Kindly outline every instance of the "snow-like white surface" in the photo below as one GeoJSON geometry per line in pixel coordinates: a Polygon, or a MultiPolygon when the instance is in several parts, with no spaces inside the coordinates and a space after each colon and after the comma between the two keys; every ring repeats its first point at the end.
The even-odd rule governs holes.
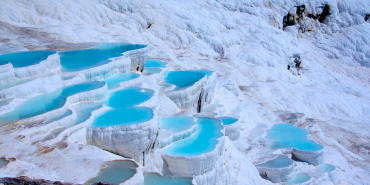
{"type": "MultiPolygon", "coordinates": [[[[91,1],[87,0],[33,0],[27,1],[0,1],[0,53],[38,49],[61,47],[66,43],[99,42],[128,42],[148,45],[148,57],[165,59],[171,68],[176,70],[203,69],[215,71],[218,75],[215,98],[219,103],[214,105],[218,117],[228,114],[239,114],[241,123],[240,144],[242,153],[235,150],[225,152],[225,160],[232,164],[224,173],[235,177],[231,184],[266,184],[270,182],[260,179],[257,171],[251,163],[272,152],[258,142],[258,138],[262,138],[266,129],[281,121],[274,112],[304,113],[306,118],[314,118],[317,122],[300,121],[299,126],[308,130],[315,141],[324,146],[323,155],[324,162],[336,166],[340,184],[365,184],[369,182],[370,172],[369,150],[370,130],[368,126],[370,111],[370,71],[369,67],[370,55],[370,23],[364,21],[364,17],[370,10],[370,2],[362,0],[268,0],[264,1],[250,0],[221,0],[182,1],[164,0],[139,0],[135,1],[117,0],[106,1],[100,0],[91,1]],[[322,5],[329,4],[331,13],[323,23],[305,18],[306,23],[312,31],[300,33],[297,26],[287,27],[282,31],[284,16],[289,12],[294,13],[294,6],[306,5],[307,12],[314,14],[322,12],[322,5]],[[293,67],[287,71],[287,65],[294,65],[292,56],[298,53],[303,57],[302,69],[298,71],[293,67]],[[228,154],[231,160],[226,160],[228,154]],[[239,112],[235,113],[235,106],[239,112]]],[[[16,157],[17,161],[0,170],[0,174],[18,175],[21,170],[25,176],[79,183],[94,175],[102,162],[118,157],[94,147],[70,142],[67,149],[57,149],[39,156],[33,155],[44,146],[28,143],[29,137],[15,139],[17,135],[8,138],[7,131],[1,138],[0,156],[16,157]]],[[[164,95],[159,94],[159,116],[166,116],[180,113],[179,108],[164,95]]],[[[10,73],[0,67],[0,83],[13,80],[10,73]]],[[[76,73],[70,81],[63,81],[63,85],[84,79],[76,73]]],[[[309,171],[312,165],[302,165],[302,169],[309,171]]],[[[203,182],[211,182],[213,176],[209,176],[208,181],[205,176],[203,182]]],[[[328,184],[326,180],[314,181],[320,184],[328,184]]],[[[23,100],[14,100],[11,106],[23,100]]],[[[35,137],[31,139],[38,142],[41,138],[35,137]]],[[[76,131],[74,136],[84,133],[76,131]]]]}

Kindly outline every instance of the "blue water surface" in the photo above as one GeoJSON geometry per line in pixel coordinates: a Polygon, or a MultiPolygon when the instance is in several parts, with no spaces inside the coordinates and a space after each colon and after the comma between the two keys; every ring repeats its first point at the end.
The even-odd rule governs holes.
{"type": "Polygon", "coordinates": [[[171,116],[167,117],[161,118],[159,120],[160,125],[158,126],[162,129],[164,129],[169,131],[173,133],[176,133],[184,131],[189,129],[196,125],[195,119],[193,117],[185,116],[171,116]]]}
{"type": "Polygon", "coordinates": [[[131,107],[127,108],[115,109],[108,110],[96,116],[92,124],[92,127],[109,127],[114,126],[129,125],[141,123],[147,121],[148,121],[153,118],[154,114],[152,109],[145,107],[131,107]]]}
{"type": "Polygon", "coordinates": [[[123,43],[105,43],[103,44],[99,44],[95,47],[90,49],[72,50],[65,51],[59,52],[62,67],[62,71],[68,72],[69,71],[77,71],[95,67],[109,63],[111,58],[123,56],[122,53],[131,50],[140,49],[146,47],[145,45],[138,45],[123,43]]]}
{"type": "Polygon", "coordinates": [[[17,106],[11,111],[3,115],[0,115],[0,125],[8,124],[19,120],[36,116],[62,107],[65,102],[67,97],[75,94],[99,88],[104,86],[106,82],[93,81],[95,82],[90,82],[77,84],[63,87],[59,88],[54,91],[36,96],[26,100],[25,102],[17,106]]]}
{"type": "Polygon", "coordinates": [[[201,73],[188,71],[170,71],[165,78],[164,81],[167,83],[173,84],[179,88],[187,87],[192,85],[196,82],[205,77],[205,75],[201,73]]]}
{"type": "Polygon", "coordinates": [[[221,120],[224,125],[229,125],[234,123],[238,121],[238,119],[230,117],[220,117],[219,119],[221,120]]]}
{"type": "Polygon", "coordinates": [[[202,73],[203,74],[207,76],[207,77],[212,75],[213,71],[206,70],[202,69],[198,70],[190,70],[188,71],[202,73]]]}
{"type": "Polygon", "coordinates": [[[145,67],[144,65],[144,69],[147,67],[157,67],[162,68],[166,67],[167,63],[165,62],[163,62],[159,60],[155,59],[148,59],[146,62],[145,67]]]}
{"type": "Polygon", "coordinates": [[[316,166],[316,169],[321,172],[330,172],[335,170],[335,167],[329,164],[323,164],[316,166]]]}
{"type": "Polygon", "coordinates": [[[13,66],[15,68],[19,68],[34,65],[39,63],[44,60],[46,60],[48,56],[57,53],[54,51],[49,51],[43,50],[45,51],[31,51],[12,53],[8,54],[0,55],[0,61],[5,61],[10,62],[13,66]]]}
{"type": "Polygon", "coordinates": [[[153,96],[154,92],[153,90],[143,88],[133,87],[129,87],[131,88],[127,88],[120,90],[114,91],[109,93],[108,97],[101,102],[108,106],[114,108],[120,108],[133,106],[138,105],[148,100],[153,96]]]}
{"type": "Polygon", "coordinates": [[[298,184],[303,183],[311,179],[312,177],[306,173],[299,173],[295,174],[293,178],[290,180],[286,182],[283,182],[283,184],[298,184]]]}
{"type": "Polygon", "coordinates": [[[293,164],[294,161],[291,159],[285,156],[281,155],[278,156],[278,157],[272,160],[268,161],[267,162],[256,166],[257,167],[274,168],[280,168],[287,167],[293,164]]]}
{"type": "Polygon", "coordinates": [[[159,73],[163,70],[161,68],[157,67],[145,67],[143,71],[143,72],[148,73],[159,73]]]}
{"type": "Polygon", "coordinates": [[[196,132],[191,135],[190,137],[174,142],[162,151],[170,155],[179,156],[195,156],[200,155],[204,153],[210,152],[215,149],[215,147],[218,143],[217,139],[224,135],[220,131],[224,128],[220,120],[214,118],[204,117],[197,117],[196,123],[198,124],[198,128],[196,132]]]}
{"type": "Polygon", "coordinates": [[[91,114],[91,112],[98,109],[102,107],[103,104],[98,102],[84,102],[77,104],[77,111],[76,120],[75,120],[64,127],[71,127],[81,123],[84,122],[90,118],[91,114]]]}
{"type": "Polygon", "coordinates": [[[85,182],[86,185],[92,184],[100,182],[106,182],[112,184],[119,184],[124,182],[134,176],[136,172],[136,168],[139,167],[134,162],[127,160],[119,160],[115,161],[112,161],[108,162],[107,167],[101,169],[97,176],[85,182]]]}
{"type": "Polygon", "coordinates": [[[267,133],[266,138],[272,141],[272,148],[274,149],[285,148],[294,148],[303,151],[316,151],[322,149],[323,147],[315,142],[306,138],[309,133],[304,129],[303,129],[296,127],[292,124],[275,124],[271,129],[267,130],[267,133]]]}
{"type": "Polygon", "coordinates": [[[155,173],[147,173],[149,174],[144,174],[144,185],[192,185],[192,178],[179,178],[181,177],[176,178],[166,177],[159,175],[155,173]]]}
{"type": "Polygon", "coordinates": [[[141,75],[134,73],[117,73],[112,76],[104,80],[107,84],[109,90],[114,89],[120,87],[120,83],[126,81],[137,78],[141,75]]]}

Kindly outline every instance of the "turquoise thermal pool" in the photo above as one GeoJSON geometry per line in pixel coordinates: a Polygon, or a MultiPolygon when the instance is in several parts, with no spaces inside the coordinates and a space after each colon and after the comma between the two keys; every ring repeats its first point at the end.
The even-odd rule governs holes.
{"type": "Polygon", "coordinates": [[[329,164],[323,164],[316,166],[316,169],[321,172],[330,172],[335,170],[335,167],[329,164]]]}
{"type": "Polygon", "coordinates": [[[133,87],[129,87],[131,88],[126,88],[121,90],[110,92],[107,98],[101,101],[103,103],[108,106],[114,108],[120,108],[133,106],[138,105],[148,100],[153,96],[154,92],[153,90],[143,88],[133,87]]]}
{"type": "Polygon", "coordinates": [[[154,67],[165,68],[167,64],[168,63],[163,62],[159,60],[153,59],[148,59],[146,62],[144,69],[147,67],[154,67]]]}
{"type": "Polygon", "coordinates": [[[229,125],[234,123],[238,121],[238,119],[230,117],[220,117],[219,119],[221,120],[224,125],[229,125]]]}
{"type": "Polygon", "coordinates": [[[321,150],[323,147],[315,142],[306,138],[309,133],[306,130],[296,127],[295,128],[293,124],[275,124],[271,129],[267,130],[267,133],[266,138],[272,141],[271,145],[273,149],[286,148],[294,148],[303,151],[314,151],[321,150]]]}
{"type": "Polygon", "coordinates": [[[124,182],[132,177],[136,174],[136,169],[138,166],[134,162],[127,160],[120,160],[116,161],[112,161],[108,162],[106,167],[100,170],[96,177],[92,178],[83,184],[91,184],[99,182],[107,182],[111,184],[119,184],[124,182]]]}
{"type": "Polygon", "coordinates": [[[205,70],[201,70],[203,69],[199,70],[190,70],[188,71],[194,72],[201,73],[207,76],[207,77],[212,75],[213,71],[205,70]]]}
{"type": "Polygon", "coordinates": [[[94,81],[94,82],[81,83],[79,84],[62,87],[54,91],[36,96],[26,100],[25,102],[15,107],[14,110],[0,116],[0,125],[4,125],[23,119],[32,117],[60,108],[65,104],[67,97],[75,94],[96,89],[104,86],[105,82],[94,81]]]}
{"type": "Polygon", "coordinates": [[[117,73],[112,76],[104,80],[107,84],[109,90],[114,89],[120,87],[120,83],[134,79],[139,77],[141,75],[134,73],[117,73]]]}
{"type": "Polygon", "coordinates": [[[220,120],[212,118],[206,117],[197,117],[196,123],[198,124],[197,131],[187,138],[174,142],[162,151],[170,155],[179,156],[195,156],[210,152],[215,149],[215,148],[218,143],[217,139],[223,136],[221,132],[223,126],[220,120]]]}
{"type": "Polygon", "coordinates": [[[95,47],[90,49],[72,50],[65,51],[59,52],[62,67],[62,71],[66,72],[71,71],[77,71],[95,67],[109,63],[111,58],[123,56],[122,53],[127,51],[144,48],[146,45],[139,45],[120,43],[107,43],[103,44],[100,44],[95,47]]]}
{"type": "Polygon", "coordinates": [[[98,109],[102,107],[102,104],[98,102],[82,102],[84,103],[79,103],[76,108],[77,110],[77,115],[75,116],[78,118],[64,127],[68,127],[67,128],[81,123],[84,122],[90,118],[91,114],[91,112],[98,109]]]}
{"type": "Polygon", "coordinates": [[[283,182],[283,184],[298,184],[306,182],[312,178],[311,176],[306,173],[299,173],[295,174],[293,178],[290,180],[286,182],[283,182]]]}
{"type": "Polygon", "coordinates": [[[144,185],[192,185],[192,179],[190,178],[175,178],[165,177],[155,173],[147,173],[149,174],[144,174],[144,185]]]}
{"type": "Polygon", "coordinates": [[[168,116],[170,117],[166,117],[159,119],[159,123],[160,123],[159,127],[162,129],[169,131],[173,133],[176,133],[184,131],[190,129],[195,125],[196,125],[195,119],[193,117],[183,116],[168,116]]]}
{"type": "Polygon", "coordinates": [[[148,121],[153,118],[154,114],[152,109],[145,107],[132,107],[128,108],[114,109],[109,110],[97,115],[94,120],[92,124],[92,127],[109,127],[114,126],[129,125],[136,124],[148,121]]]}
{"type": "Polygon", "coordinates": [[[143,71],[143,72],[148,73],[159,73],[163,70],[161,68],[153,67],[145,67],[143,71]]]}
{"type": "Polygon", "coordinates": [[[0,61],[6,61],[10,62],[13,66],[15,68],[19,68],[34,65],[39,63],[42,61],[47,59],[49,55],[56,54],[56,52],[54,51],[28,51],[24,52],[12,53],[8,54],[0,55],[0,61]]]}
{"type": "Polygon", "coordinates": [[[293,160],[285,156],[281,155],[278,156],[278,157],[265,163],[258,165],[256,165],[256,167],[261,168],[280,168],[287,167],[293,164],[294,162],[293,160]]]}
{"type": "Polygon", "coordinates": [[[204,77],[205,77],[205,75],[201,73],[188,71],[170,71],[172,72],[168,72],[168,73],[164,80],[167,83],[173,84],[174,85],[178,87],[176,88],[181,88],[190,86],[204,77]]]}
{"type": "Polygon", "coordinates": [[[159,60],[153,59],[148,59],[146,62],[145,66],[144,67],[144,71],[142,72],[149,73],[159,73],[163,70],[160,68],[165,68],[167,64],[168,63],[163,62],[159,60]]]}

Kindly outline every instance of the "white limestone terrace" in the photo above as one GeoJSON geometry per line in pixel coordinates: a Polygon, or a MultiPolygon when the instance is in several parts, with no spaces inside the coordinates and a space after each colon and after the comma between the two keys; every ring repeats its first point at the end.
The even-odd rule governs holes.
{"type": "Polygon", "coordinates": [[[159,81],[163,81],[163,79],[165,75],[170,69],[170,68],[169,64],[158,59],[148,59],[144,67],[143,73],[148,76],[153,77],[159,82],[159,81]]]}
{"type": "Polygon", "coordinates": [[[157,113],[155,110],[158,100],[158,93],[153,90],[135,87],[131,87],[127,88],[117,88],[110,91],[108,97],[102,101],[107,107],[101,113],[94,116],[94,120],[91,124],[90,128],[87,128],[86,133],[87,144],[94,145],[102,149],[107,150],[125,157],[131,158],[142,165],[150,168],[152,165],[151,157],[157,135],[158,125],[158,118],[157,113]]]}
{"type": "Polygon", "coordinates": [[[198,126],[196,122],[194,117],[186,116],[167,116],[169,117],[164,117],[159,119],[159,125],[160,131],[158,137],[158,146],[155,146],[162,148],[170,144],[175,141],[189,137],[196,131],[198,126]]]}
{"type": "Polygon", "coordinates": [[[293,160],[285,156],[281,155],[274,155],[267,161],[263,163],[259,164],[256,165],[257,168],[261,176],[265,177],[272,181],[274,183],[284,182],[289,180],[292,179],[296,172],[295,165],[293,160]]]}
{"type": "Polygon", "coordinates": [[[58,71],[61,67],[60,59],[58,53],[54,51],[29,51],[25,52],[12,53],[0,55],[0,61],[7,62],[11,63],[14,70],[14,76],[19,79],[30,78],[44,75],[45,73],[49,73],[58,71]]]}
{"type": "Polygon", "coordinates": [[[15,75],[14,73],[14,69],[11,63],[9,62],[4,61],[0,61],[0,85],[3,85],[8,84],[14,81],[16,81],[15,75]]]}
{"type": "Polygon", "coordinates": [[[33,122],[44,119],[64,111],[72,104],[77,103],[83,101],[97,101],[103,99],[106,95],[108,90],[107,85],[103,82],[91,82],[87,83],[83,83],[69,86],[61,87],[53,91],[33,97],[29,99],[25,100],[25,102],[15,107],[11,110],[0,115],[1,125],[10,124],[8,123],[16,124],[20,124],[29,122],[33,122]]]}
{"type": "Polygon", "coordinates": [[[151,109],[143,107],[112,109],[108,108],[100,114],[96,115],[91,128],[87,128],[86,133],[87,144],[94,145],[102,149],[107,150],[120,155],[131,158],[140,164],[147,167],[151,167],[151,156],[150,151],[154,144],[158,127],[158,118],[156,113],[151,109]]]}
{"type": "Polygon", "coordinates": [[[0,86],[0,99],[18,98],[22,99],[26,99],[40,93],[45,93],[49,92],[58,88],[62,81],[60,75],[51,73],[46,75],[45,75],[38,78],[30,78],[26,79],[16,80],[10,83],[3,85],[0,86]]]}
{"type": "Polygon", "coordinates": [[[67,77],[74,76],[79,73],[84,74],[86,80],[92,81],[97,80],[103,80],[109,77],[118,72],[122,73],[126,73],[132,71],[142,71],[146,61],[148,50],[145,45],[136,45],[124,43],[101,43],[92,48],[77,50],[71,50],[63,51],[59,52],[61,57],[62,69],[62,73],[63,77],[67,77]]]}
{"type": "MultiPolygon", "coordinates": [[[[196,117],[198,126],[198,129],[190,137],[179,140],[161,149],[161,154],[163,158],[168,166],[168,169],[171,174],[176,177],[194,177],[198,183],[202,184],[204,183],[209,184],[213,184],[217,182],[222,182],[226,179],[221,178],[224,168],[223,169],[224,146],[225,140],[223,127],[220,120],[208,117],[196,117]]],[[[161,170],[161,167],[156,166],[161,170]]]]}
{"type": "Polygon", "coordinates": [[[288,152],[292,154],[296,159],[307,162],[314,165],[318,165],[323,163],[323,157],[322,159],[323,152],[323,148],[324,147],[309,139],[310,135],[306,130],[296,127],[292,124],[275,124],[271,129],[267,130],[267,134],[263,140],[260,141],[265,142],[273,149],[280,149],[278,148],[284,149],[286,153],[288,152]]]}
{"type": "Polygon", "coordinates": [[[239,140],[240,136],[240,123],[239,119],[238,119],[231,117],[220,117],[219,119],[221,120],[225,128],[225,136],[229,137],[231,141],[235,141],[239,140]]]}
{"type": "Polygon", "coordinates": [[[331,181],[334,185],[335,185],[339,184],[339,180],[337,168],[332,165],[328,164],[323,164],[316,166],[316,170],[320,173],[326,173],[328,174],[331,181]]]}
{"type": "Polygon", "coordinates": [[[214,95],[215,79],[217,75],[213,72],[204,70],[192,70],[188,71],[171,71],[166,74],[164,78],[164,82],[175,85],[175,88],[168,90],[165,94],[181,109],[195,110],[199,113],[205,104],[209,104],[212,99],[214,95]]]}

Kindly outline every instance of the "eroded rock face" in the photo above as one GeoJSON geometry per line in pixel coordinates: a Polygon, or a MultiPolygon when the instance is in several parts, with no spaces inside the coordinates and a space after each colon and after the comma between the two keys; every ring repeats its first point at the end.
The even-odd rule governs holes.
{"type": "Polygon", "coordinates": [[[23,176],[19,176],[21,177],[10,177],[0,178],[0,183],[8,185],[72,185],[72,183],[65,183],[58,181],[52,181],[41,179],[33,179],[23,176]]]}

